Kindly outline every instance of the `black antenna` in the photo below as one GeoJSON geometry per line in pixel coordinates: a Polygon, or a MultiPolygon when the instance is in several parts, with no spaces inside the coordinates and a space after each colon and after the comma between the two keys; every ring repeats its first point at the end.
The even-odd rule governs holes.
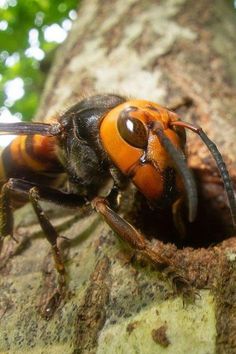
{"type": "Polygon", "coordinates": [[[175,148],[175,147],[169,139],[164,133],[163,129],[158,124],[158,128],[154,126],[153,130],[157,135],[161,144],[162,144],[173,160],[175,164],[178,171],[182,177],[187,195],[188,200],[189,214],[189,222],[193,222],[195,220],[197,212],[197,206],[198,202],[196,185],[193,176],[186,163],[184,154],[175,148]]]}
{"type": "Polygon", "coordinates": [[[226,166],[223,160],[223,158],[217,147],[215,143],[210,140],[207,135],[202,129],[203,128],[181,121],[178,121],[169,123],[173,126],[179,126],[190,129],[191,130],[199,135],[211,153],[216,162],[218,168],[222,178],[227,196],[232,219],[234,227],[236,227],[236,200],[234,195],[234,191],[232,181],[230,177],[226,166]]]}

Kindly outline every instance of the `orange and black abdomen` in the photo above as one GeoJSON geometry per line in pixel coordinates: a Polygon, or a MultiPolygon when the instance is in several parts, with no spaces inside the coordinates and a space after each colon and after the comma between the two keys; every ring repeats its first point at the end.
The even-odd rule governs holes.
{"type": "Polygon", "coordinates": [[[10,178],[17,178],[27,180],[33,183],[37,183],[44,184],[48,186],[53,186],[58,184],[59,177],[63,172],[63,168],[57,158],[57,145],[56,138],[52,137],[37,135],[33,135],[29,136],[18,136],[1,152],[0,159],[0,186],[10,178]]]}

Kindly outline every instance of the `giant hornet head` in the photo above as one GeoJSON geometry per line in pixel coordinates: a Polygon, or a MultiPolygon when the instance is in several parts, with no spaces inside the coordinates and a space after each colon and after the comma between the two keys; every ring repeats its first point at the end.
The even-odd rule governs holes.
{"type": "Polygon", "coordinates": [[[108,112],[101,121],[100,130],[100,135],[103,146],[116,166],[121,170],[123,174],[131,178],[133,182],[141,192],[148,200],[155,201],[160,201],[164,199],[167,203],[173,203],[175,199],[184,194],[187,196],[189,209],[189,221],[191,222],[195,219],[197,210],[197,195],[195,183],[191,172],[186,164],[185,153],[185,144],[186,138],[185,127],[199,134],[211,152],[217,163],[223,179],[228,196],[230,206],[233,219],[235,223],[235,203],[231,181],[221,156],[215,144],[211,142],[202,129],[181,121],[177,114],[164,108],[157,104],[152,102],[141,100],[129,100],[117,106],[108,112]]]}
{"type": "Polygon", "coordinates": [[[106,114],[101,123],[100,128],[100,135],[103,146],[116,166],[121,170],[124,175],[128,176],[147,199],[152,200],[157,200],[162,198],[167,193],[174,195],[177,191],[181,192],[183,190],[182,181],[174,171],[175,167],[175,155],[171,156],[159,136],[159,131],[165,132],[166,141],[173,145],[179,158],[184,159],[184,155],[185,133],[183,128],[176,132],[170,125],[170,122],[178,119],[176,114],[167,110],[156,104],[146,101],[135,100],[128,101],[116,107],[106,114]]]}

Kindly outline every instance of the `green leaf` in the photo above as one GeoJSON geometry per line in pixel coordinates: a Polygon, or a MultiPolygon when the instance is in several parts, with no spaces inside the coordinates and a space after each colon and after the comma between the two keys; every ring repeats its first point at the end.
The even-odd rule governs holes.
{"type": "Polygon", "coordinates": [[[57,44],[46,42],[44,36],[44,28],[55,23],[61,25],[64,20],[69,17],[69,12],[78,6],[78,0],[53,1],[51,0],[18,0],[17,6],[10,6],[6,9],[0,9],[0,19],[8,22],[8,26],[6,30],[0,32],[0,92],[0,107],[4,106],[6,98],[4,91],[4,86],[8,81],[20,76],[24,82],[25,95],[19,100],[16,101],[9,110],[13,113],[19,112],[23,115],[23,119],[28,120],[32,118],[36,110],[46,77],[46,75],[51,65],[57,44]],[[41,62],[34,58],[30,58],[26,56],[26,50],[30,47],[29,38],[29,33],[31,29],[38,29],[38,34],[39,48],[43,50],[45,54],[45,58],[41,62]],[[21,59],[13,65],[9,66],[6,65],[6,58],[17,52],[21,59]]]}

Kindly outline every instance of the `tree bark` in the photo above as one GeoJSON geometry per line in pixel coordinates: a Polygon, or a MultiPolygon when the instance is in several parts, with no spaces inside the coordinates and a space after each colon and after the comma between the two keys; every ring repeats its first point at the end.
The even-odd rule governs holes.
{"type": "MultiPolygon", "coordinates": [[[[66,267],[69,276],[67,293],[63,298],[57,290],[55,274],[48,246],[35,219],[31,207],[27,205],[16,213],[17,237],[19,243],[7,239],[1,256],[0,335],[0,349],[2,353],[22,353],[30,351],[34,353],[181,353],[236,353],[236,311],[235,307],[236,285],[236,242],[225,200],[223,187],[218,182],[217,171],[206,149],[197,137],[189,134],[188,144],[189,162],[199,180],[200,198],[199,216],[194,226],[189,228],[185,247],[180,248],[166,236],[162,242],[152,228],[156,238],[155,245],[171,258],[183,275],[198,291],[194,302],[183,305],[183,291],[174,291],[169,270],[161,271],[139,257],[134,260],[132,251],[119,242],[108,226],[94,213],[87,214],[85,210],[66,213],[64,209],[44,205],[60,233],[71,241],[62,240],[66,267]]],[[[67,40],[59,50],[47,82],[36,119],[46,120],[86,95],[96,92],[113,92],[134,97],[152,100],[167,106],[187,96],[192,100],[192,104],[179,110],[183,120],[197,123],[203,127],[220,148],[226,160],[232,177],[236,182],[235,135],[236,96],[235,45],[235,14],[226,1],[162,0],[134,0],[120,1],[89,0],[81,2],[77,19],[67,40]]],[[[149,228],[145,224],[146,211],[129,202],[130,194],[125,196],[122,213],[145,231],[149,228]]]]}

